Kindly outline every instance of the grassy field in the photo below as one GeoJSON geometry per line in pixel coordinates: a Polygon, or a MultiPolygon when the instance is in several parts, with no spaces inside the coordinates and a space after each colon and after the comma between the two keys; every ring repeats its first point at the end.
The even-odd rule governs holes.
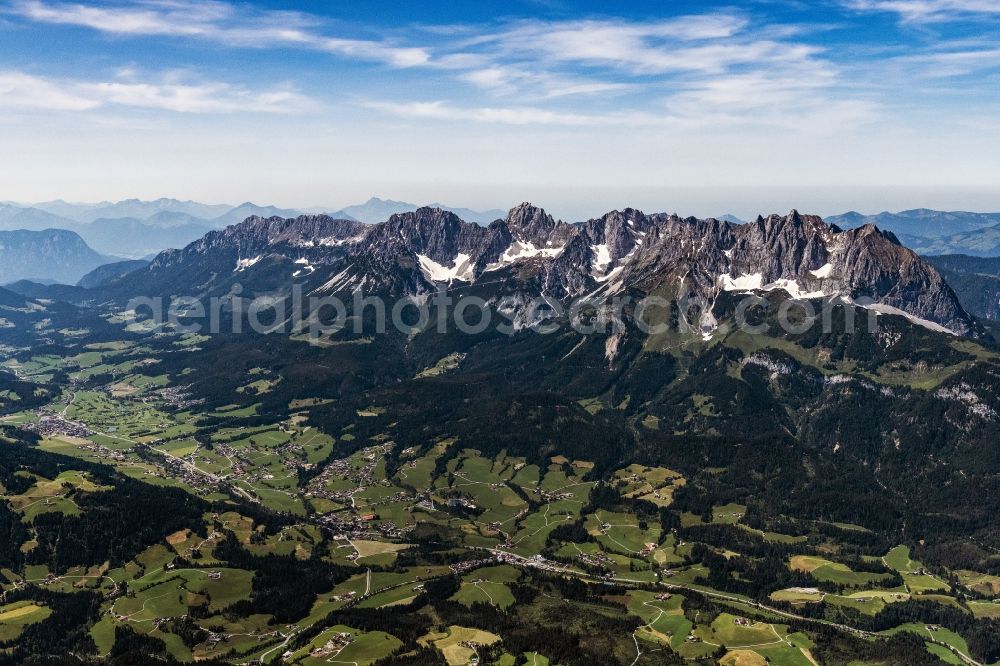
{"type": "Polygon", "coordinates": [[[925,624],[912,623],[905,624],[881,633],[884,635],[890,636],[902,632],[906,632],[913,633],[923,638],[929,638],[954,648],[967,655],[969,654],[969,649],[965,639],[953,632],[943,628],[931,630],[925,624]]]}
{"type": "Polygon", "coordinates": [[[16,640],[26,626],[46,620],[52,613],[51,609],[31,601],[21,601],[4,606],[0,606],[0,642],[16,640]]]}
{"type": "Polygon", "coordinates": [[[686,482],[682,475],[670,469],[659,467],[650,467],[634,464],[626,468],[616,471],[614,477],[621,486],[620,490],[624,496],[631,498],[637,498],[654,503],[658,506],[668,506],[672,503],[674,490],[683,486],[686,482]]]}
{"type": "Polygon", "coordinates": [[[923,564],[910,558],[910,549],[905,546],[897,546],[889,551],[882,559],[887,566],[896,571],[901,575],[908,590],[915,594],[937,591],[950,591],[950,585],[928,573],[925,569],[923,564]]]}
{"type": "Polygon", "coordinates": [[[813,603],[821,601],[824,596],[820,591],[813,588],[789,588],[791,589],[779,590],[772,593],[769,598],[774,601],[781,601],[793,604],[813,603]]]}
{"type": "Polygon", "coordinates": [[[882,574],[859,572],[854,572],[846,565],[828,560],[820,557],[808,556],[793,556],[789,563],[791,569],[809,574],[820,582],[828,582],[847,587],[856,587],[876,584],[881,581],[889,579],[888,574],[882,574]]]}
{"type": "Polygon", "coordinates": [[[658,524],[648,524],[643,526],[634,515],[623,513],[616,513],[604,511],[599,511],[594,514],[589,514],[586,519],[585,526],[588,531],[607,551],[628,555],[636,555],[647,548],[647,544],[656,545],[659,541],[661,532],[658,524]]]}
{"type": "Polygon", "coordinates": [[[954,572],[961,584],[981,594],[988,595],[1000,595],[1000,576],[996,576],[965,570],[959,570],[954,572]]]}
{"type": "Polygon", "coordinates": [[[501,641],[499,636],[483,630],[452,625],[443,632],[429,634],[418,641],[424,645],[432,646],[440,652],[448,666],[466,666],[469,662],[470,658],[476,655],[476,651],[462,644],[475,644],[483,646],[489,646],[501,641]]]}
{"type": "Polygon", "coordinates": [[[515,582],[520,578],[520,571],[510,566],[497,566],[478,569],[464,576],[462,580],[461,588],[451,599],[468,606],[477,603],[487,603],[502,609],[506,609],[513,605],[516,600],[507,584],[515,582]]]}
{"type": "Polygon", "coordinates": [[[665,599],[657,599],[655,593],[642,591],[631,591],[629,595],[628,610],[647,623],[637,631],[637,636],[645,640],[677,648],[684,644],[686,638],[694,627],[693,623],[685,617],[681,607],[683,596],[674,594],[665,599]]]}
{"type": "MultiPolygon", "coordinates": [[[[656,650],[672,650],[690,662],[724,653],[720,664],[810,666],[810,636],[792,633],[781,617],[752,606],[747,598],[701,600],[709,570],[690,557],[697,552],[699,530],[664,532],[656,512],[640,519],[628,501],[600,502],[583,514],[598,478],[608,481],[624,500],[648,501],[685,526],[709,524],[735,527],[774,544],[808,542],[811,554],[790,557],[787,567],[807,574],[834,594],[799,586],[771,592],[770,600],[796,605],[795,613],[809,614],[805,605],[826,601],[826,618],[851,623],[855,611],[874,616],[890,604],[914,598],[959,607],[959,600],[902,545],[882,555],[828,531],[810,530],[816,521],[782,515],[803,537],[752,529],[740,521],[757,498],[741,487],[714,498],[710,516],[672,511],[674,497],[707,487],[702,472],[664,456],[657,466],[632,464],[617,471],[549,452],[531,459],[487,451],[480,441],[453,441],[440,431],[419,442],[381,401],[344,404],[345,422],[312,417],[327,400],[293,399],[287,412],[271,403],[289,387],[276,368],[252,368],[231,389],[243,394],[226,407],[177,406],[165,374],[157,374],[154,350],[132,346],[69,347],[66,357],[39,356],[16,366],[21,376],[76,378],[52,394],[60,396],[45,409],[82,422],[96,432],[83,438],[56,436],[42,441],[42,449],[112,465],[136,478],[223,501],[234,486],[291,518],[278,524],[233,502],[206,509],[201,525],[177,526],[125,565],[93,563],[64,570],[53,565],[52,591],[70,593],[88,589],[107,595],[116,583],[128,583],[128,594],[106,599],[89,630],[101,656],[111,651],[117,626],[162,639],[178,660],[202,660],[237,651],[246,663],[262,655],[277,664],[287,644],[295,653],[287,662],[315,666],[332,663],[367,664],[393,656],[402,646],[391,628],[361,624],[369,610],[398,607],[420,597],[428,581],[452,574],[447,564],[491,555],[484,549],[502,547],[525,557],[556,554],[575,573],[598,571],[627,580],[592,586],[582,601],[546,576],[525,575],[522,568],[492,563],[459,573],[460,585],[449,599],[465,607],[488,603],[506,617],[523,617],[561,628],[600,614],[621,623],[621,635],[607,637],[617,659],[639,645],[645,662],[656,663],[656,650]],[[232,605],[251,598],[255,575],[216,559],[228,532],[252,555],[321,560],[344,569],[318,582],[306,616],[277,624],[270,615],[236,616],[232,605]],[[218,636],[190,648],[161,620],[186,615],[218,636]],[[863,571],[838,561],[858,550],[900,574],[906,586],[883,590],[895,576],[863,571]],[[632,582],[660,583],[667,567],[674,570],[668,581],[692,588],[668,594],[635,588],[632,582]],[[552,543],[552,531],[580,520],[588,535],[552,543]],[[387,632],[354,629],[348,610],[327,628],[330,613],[356,605],[366,612],[353,624],[387,632]],[[322,632],[305,639],[297,633],[314,626],[322,632]],[[691,470],[689,480],[671,468],[691,470]],[[410,449],[393,450],[403,440],[410,449]]],[[[53,479],[32,476],[28,490],[5,500],[28,522],[44,513],[80,514],[74,495],[103,491],[85,474],[65,472],[53,479]]],[[[422,642],[438,651],[440,663],[466,664],[478,645],[495,644],[501,637],[466,625],[462,608],[417,610],[431,621],[422,642]]],[[[0,641],[50,613],[43,605],[23,602],[0,607],[0,641]]],[[[935,640],[967,652],[962,636],[913,623],[892,630],[913,632],[947,663],[955,656],[935,640]]],[[[685,399],[679,418],[710,418],[724,410],[718,399],[696,394],[685,399]]],[[[1000,578],[969,570],[956,573],[962,585],[985,595],[997,593],[1000,578]]],[[[46,565],[33,565],[2,575],[9,591],[18,577],[39,584],[50,572],[46,565]]],[[[680,425],[640,412],[628,423],[668,434],[680,425]]],[[[499,663],[549,664],[543,653],[515,654],[513,645],[499,663]]],[[[976,617],[999,617],[1000,603],[975,601],[966,604],[976,617]]],[[[709,544],[739,569],[742,537],[724,546],[709,544]]],[[[594,412],[627,406],[629,398],[582,400],[594,412]]],[[[177,356],[205,340],[188,336],[163,343],[177,356]]],[[[787,344],[790,353],[829,374],[814,351],[787,344]]],[[[450,360],[423,374],[428,385],[455,369],[450,360]]],[[[767,563],[782,567],[787,550],[775,548],[767,563]]],[[[714,478],[727,470],[706,468],[714,478]]]]}
{"type": "Polygon", "coordinates": [[[929,652],[937,657],[946,664],[951,664],[956,666],[960,666],[965,663],[956,655],[950,650],[944,646],[928,642],[924,644],[929,652]]]}
{"type": "Polygon", "coordinates": [[[743,649],[741,650],[733,650],[727,653],[719,662],[721,666],[767,666],[769,663],[766,658],[753,651],[743,649]]]}
{"type": "Polygon", "coordinates": [[[82,514],[80,508],[70,496],[74,491],[98,492],[108,489],[95,484],[83,473],[71,470],[59,474],[56,478],[52,479],[36,476],[34,485],[19,495],[9,496],[7,500],[11,508],[21,514],[24,522],[31,522],[36,516],[47,513],[58,513],[73,516],[82,514]]]}
{"type": "Polygon", "coordinates": [[[974,615],[978,618],[989,618],[993,619],[1000,618],[1000,603],[995,602],[977,601],[970,601],[968,604],[974,615]]]}
{"type": "Polygon", "coordinates": [[[402,642],[389,634],[377,631],[371,632],[362,632],[346,626],[338,625],[323,631],[305,647],[295,652],[285,663],[300,664],[304,666],[318,666],[331,663],[355,664],[359,666],[366,666],[389,656],[402,647],[402,642]],[[338,641],[338,636],[350,636],[349,642],[345,640],[338,641]]]}

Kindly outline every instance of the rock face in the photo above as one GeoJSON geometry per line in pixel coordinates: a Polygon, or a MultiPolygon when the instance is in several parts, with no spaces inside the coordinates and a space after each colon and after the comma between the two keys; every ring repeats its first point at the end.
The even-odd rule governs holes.
{"type": "Polygon", "coordinates": [[[724,291],[783,290],[794,298],[838,297],[890,313],[901,314],[922,325],[962,335],[972,334],[977,328],[939,273],[895,238],[870,224],[846,231],[800,212],[762,217],[745,224],[661,214],[648,215],[631,208],[577,224],[564,223],[525,202],[486,227],[465,222],[449,211],[426,207],[392,216],[385,222],[373,225],[321,216],[303,216],[292,219],[252,217],[235,226],[209,234],[184,249],[160,253],[147,272],[161,278],[187,269],[190,284],[203,286],[238,271],[246,280],[257,271],[272,270],[276,262],[304,264],[309,269],[288,271],[289,276],[314,294],[341,294],[356,291],[422,297],[452,284],[504,284],[521,295],[563,299],[585,296],[599,298],[621,293],[689,293],[712,303],[724,291]]]}
{"type": "MultiPolygon", "coordinates": [[[[229,287],[235,276],[253,284],[253,267],[262,268],[277,262],[292,265],[303,260],[307,263],[287,272],[290,276],[297,270],[302,275],[315,273],[314,263],[327,266],[341,258],[351,244],[359,241],[373,228],[358,222],[317,215],[292,218],[252,216],[240,223],[221,230],[213,231],[182,249],[164,251],[156,256],[147,269],[133,273],[106,286],[114,297],[187,295],[196,297],[229,287]]],[[[266,286],[281,286],[271,278],[266,286]]]]}
{"type": "Polygon", "coordinates": [[[173,266],[195,263],[208,259],[217,261],[223,257],[232,256],[236,261],[247,260],[270,253],[305,252],[340,245],[355,237],[359,239],[367,230],[366,226],[355,221],[339,220],[323,216],[304,216],[288,219],[279,217],[263,218],[252,216],[239,224],[208,233],[204,237],[180,250],[168,250],[159,254],[150,265],[150,269],[155,271],[173,266]]]}

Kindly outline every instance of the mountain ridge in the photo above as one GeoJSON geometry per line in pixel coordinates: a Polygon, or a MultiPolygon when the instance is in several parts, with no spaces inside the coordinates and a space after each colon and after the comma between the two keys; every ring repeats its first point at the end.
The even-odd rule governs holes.
{"type": "Polygon", "coordinates": [[[385,221],[395,214],[413,212],[422,207],[438,208],[453,212],[465,221],[485,225],[505,215],[504,211],[497,209],[482,211],[477,211],[467,208],[450,206],[437,202],[422,206],[408,202],[376,197],[372,197],[364,203],[344,207],[334,212],[324,211],[334,217],[342,216],[346,219],[353,219],[369,223],[377,223],[385,221]]]}
{"type": "Polygon", "coordinates": [[[956,254],[970,254],[978,256],[1000,256],[1000,213],[979,213],[963,211],[940,211],[922,208],[893,213],[886,211],[872,215],[865,215],[855,211],[826,218],[827,220],[845,228],[853,228],[871,223],[875,224],[881,229],[894,233],[909,247],[921,255],[956,254]]]}
{"type": "Polygon", "coordinates": [[[268,274],[269,287],[282,289],[298,282],[312,293],[338,295],[361,289],[369,293],[423,298],[456,283],[475,285],[487,274],[517,290],[523,300],[541,296],[559,299],[604,298],[634,290],[646,294],[665,288],[676,293],[681,289],[711,305],[725,292],[784,291],[794,298],[842,298],[852,302],[867,299],[887,314],[903,314],[923,326],[962,335],[976,334],[977,326],[939,273],[890,234],[870,224],[847,231],[793,210],[787,215],[769,215],[743,225],[627,209],[580,223],[564,223],[529,203],[523,203],[486,227],[463,221],[452,212],[427,207],[394,215],[383,223],[371,225],[323,216],[251,218],[219,232],[213,232],[182,250],[160,253],[147,268],[130,275],[130,280],[153,287],[188,285],[193,294],[220,288],[236,279],[253,282],[253,276],[268,274]],[[183,277],[180,272],[190,270],[208,282],[183,277]],[[283,263],[293,270],[284,273],[275,266],[283,263]],[[304,261],[308,272],[295,265],[304,261]]]}
{"type": "Polygon", "coordinates": [[[96,252],[75,232],[61,229],[48,229],[38,231],[26,230],[0,231],[0,284],[25,279],[49,279],[64,283],[73,284],[88,272],[115,259],[96,252]]]}

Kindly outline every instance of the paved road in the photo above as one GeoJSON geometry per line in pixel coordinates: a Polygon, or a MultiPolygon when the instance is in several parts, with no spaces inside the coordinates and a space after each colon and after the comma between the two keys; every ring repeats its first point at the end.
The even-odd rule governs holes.
{"type": "MultiPolygon", "coordinates": [[[[810,618],[772,607],[744,597],[723,593],[685,584],[660,582],[655,585],[672,590],[682,590],[691,591],[708,597],[742,604],[789,619],[814,624],[819,624],[864,638],[885,638],[882,635],[843,624],[816,618],[810,618]]],[[[486,549],[496,555],[504,557],[519,565],[570,576],[597,583],[610,582],[635,585],[650,585],[649,581],[644,581],[619,577],[603,579],[547,561],[539,561],[497,549],[486,549]]],[[[947,643],[936,639],[932,635],[928,635],[925,640],[946,648],[958,657],[968,666],[985,666],[947,643]]]]}

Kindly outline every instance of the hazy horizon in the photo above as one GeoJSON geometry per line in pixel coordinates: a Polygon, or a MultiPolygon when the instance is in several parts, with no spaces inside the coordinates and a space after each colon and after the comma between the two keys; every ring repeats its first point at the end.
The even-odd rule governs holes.
{"type": "Polygon", "coordinates": [[[854,211],[867,215],[924,208],[936,210],[993,213],[1000,211],[1000,191],[963,189],[930,192],[906,188],[772,188],[732,188],[722,191],[707,187],[652,191],[622,189],[618,192],[589,187],[585,193],[556,191],[548,194],[527,186],[522,191],[535,190],[535,196],[492,196],[485,190],[478,194],[447,191],[428,187],[427,192],[439,192],[434,196],[422,195],[420,186],[400,187],[401,192],[361,194],[352,199],[345,195],[328,202],[309,200],[272,199],[262,195],[235,195],[226,199],[167,193],[151,193],[84,197],[63,196],[57,195],[31,199],[7,195],[0,197],[0,201],[25,206],[32,206],[58,200],[81,205],[117,202],[132,199],[152,201],[162,198],[199,202],[204,204],[238,206],[245,202],[296,210],[335,212],[347,207],[364,203],[373,198],[423,205],[439,203],[452,207],[483,211],[496,209],[506,211],[524,201],[529,201],[561,219],[575,221],[597,217],[609,211],[630,207],[649,213],[665,212],[704,218],[730,214],[745,220],[772,213],[784,214],[793,209],[826,217],[854,211]]]}
{"type": "Polygon", "coordinates": [[[570,220],[626,205],[703,216],[729,212],[742,216],[794,208],[823,214],[915,208],[1000,210],[1000,96],[996,6],[977,0],[832,0],[823,3],[757,2],[720,6],[687,0],[668,4],[642,1],[613,7],[588,1],[455,4],[433,1],[410,7],[303,3],[139,2],[0,0],[0,145],[11,158],[0,163],[0,198],[17,200],[154,198],[163,195],[207,201],[252,201],[290,207],[341,206],[378,196],[486,209],[531,200],[570,220]]]}

